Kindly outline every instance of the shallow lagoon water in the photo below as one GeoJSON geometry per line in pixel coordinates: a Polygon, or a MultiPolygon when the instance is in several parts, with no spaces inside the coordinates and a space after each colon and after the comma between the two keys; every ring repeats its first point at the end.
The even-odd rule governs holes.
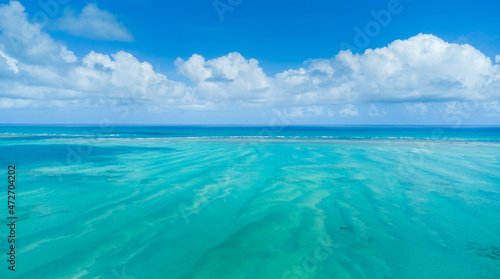
{"type": "MultiPolygon", "coordinates": [[[[91,139],[78,137],[56,136],[50,133],[14,134],[11,128],[4,128],[4,137],[0,142],[0,165],[17,164],[18,264],[14,277],[5,264],[0,270],[0,278],[500,278],[500,145],[491,139],[499,134],[490,133],[487,140],[425,140],[338,140],[274,138],[194,137],[98,137],[91,139]]],[[[3,188],[0,204],[6,204],[6,194],[3,188]]]]}

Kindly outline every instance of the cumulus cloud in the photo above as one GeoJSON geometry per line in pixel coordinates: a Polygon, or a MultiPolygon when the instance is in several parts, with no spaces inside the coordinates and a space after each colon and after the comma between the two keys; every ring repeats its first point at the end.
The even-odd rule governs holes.
{"type": "Polygon", "coordinates": [[[285,114],[286,117],[291,118],[295,118],[307,116],[319,116],[324,114],[325,110],[326,109],[322,106],[308,106],[304,107],[294,107],[288,108],[288,109],[285,114]]]}
{"type": "Polygon", "coordinates": [[[496,101],[491,101],[493,102],[486,102],[483,104],[484,108],[487,112],[491,112],[500,113],[500,102],[496,101]]]}
{"type": "Polygon", "coordinates": [[[490,59],[476,49],[469,45],[450,44],[432,35],[425,35],[421,34],[406,40],[398,40],[386,47],[373,50],[369,49],[362,54],[354,54],[349,51],[342,51],[332,59],[321,59],[310,62],[307,68],[286,71],[277,75],[276,80],[279,88],[292,93],[296,101],[308,103],[325,103],[381,102],[436,101],[478,99],[487,99],[493,97],[495,89],[499,87],[500,76],[498,65],[494,65],[490,59]]]}
{"type": "Polygon", "coordinates": [[[121,51],[110,55],[97,53],[93,51],[79,60],[67,46],[59,42],[54,41],[48,34],[42,31],[40,26],[29,22],[23,6],[18,1],[12,1],[8,4],[0,5],[0,75],[0,95],[2,107],[6,108],[45,107],[60,107],[64,105],[75,106],[101,105],[125,98],[135,98],[135,102],[141,102],[145,104],[160,103],[165,106],[175,104],[182,105],[190,102],[184,84],[169,80],[166,76],[155,72],[151,64],[147,62],[142,62],[129,53],[121,51]]]}
{"type": "Polygon", "coordinates": [[[75,15],[74,12],[67,10],[62,18],[58,20],[57,25],[58,29],[73,35],[92,39],[114,41],[125,41],[123,42],[133,41],[133,36],[122,23],[118,22],[115,16],[107,11],[101,10],[94,4],[89,4],[83,8],[83,9],[79,15],[75,15]]]}
{"type": "Polygon", "coordinates": [[[211,92],[207,96],[216,99],[236,98],[271,103],[278,103],[288,105],[315,105],[378,102],[419,102],[479,99],[484,101],[495,96],[500,83],[499,67],[473,46],[448,43],[435,36],[420,34],[407,40],[398,40],[383,48],[369,49],[362,54],[354,54],[349,51],[342,51],[332,59],[318,59],[309,61],[304,67],[297,69],[290,69],[277,74],[273,77],[267,77],[255,59],[246,59],[239,54],[235,53],[207,61],[202,56],[194,55],[187,61],[179,59],[176,64],[180,72],[191,79],[200,93],[211,92]]]}
{"type": "Polygon", "coordinates": [[[373,104],[371,104],[369,108],[369,115],[373,117],[377,116],[381,116],[386,114],[386,113],[385,109],[379,109],[373,104]]]}
{"type": "Polygon", "coordinates": [[[194,83],[200,98],[205,99],[226,101],[227,100],[251,100],[254,102],[258,102],[260,98],[266,98],[265,92],[270,88],[270,80],[259,65],[258,61],[254,59],[247,60],[239,53],[234,52],[227,55],[206,61],[204,57],[195,54],[186,61],[180,58],[177,59],[175,63],[179,71],[194,83]]]}
{"type": "Polygon", "coordinates": [[[464,109],[463,104],[459,102],[454,101],[446,104],[446,114],[451,115],[457,114],[459,115],[464,113],[464,109]]]}
{"type": "Polygon", "coordinates": [[[75,55],[65,47],[55,42],[48,34],[43,32],[40,26],[35,24],[31,24],[28,20],[28,15],[24,12],[24,8],[18,1],[12,1],[8,4],[0,4],[0,42],[4,55],[1,56],[9,56],[13,59],[36,65],[46,64],[57,65],[66,63],[68,58],[75,55]]]}
{"type": "Polygon", "coordinates": [[[496,55],[495,57],[495,61],[496,63],[500,63],[500,55],[496,55]]]}
{"type": "Polygon", "coordinates": [[[343,109],[339,111],[339,115],[342,117],[348,117],[357,116],[359,115],[358,108],[352,104],[347,104],[343,109]]]}
{"type": "Polygon", "coordinates": [[[19,71],[18,66],[17,68],[18,61],[15,59],[5,54],[1,48],[2,47],[0,44],[0,58],[1,56],[4,60],[4,63],[7,65],[8,69],[15,73],[18,73],[19,71]]]}
{"type": "Polygon", "coordinates": [[[166,76],[155,72],[151,64],[147,62],[141,62],[131,54],[121,51],[111,55],[100,54],[92,51],[82,59],[82,65],[72,69],[71,74],[78,82],[77,86],[83,90],[90,91],[102,89],[114,88],[116,93],[120,95],[123,91],[133,94],[133,96],[148,99],[168,98],[177,95],[181,95],[184,89],[182,84],[173,81],[169,81],[166,76]]]}
{"type": "Polygon", "coordinates": [[[407,104],[406,107],[407,111],[408,111],[413,114],[422,114],[422,115],[426,113],[427,111],[427,107],[425,104],[421,103],[415,103],[413,104],[407,104]]]}

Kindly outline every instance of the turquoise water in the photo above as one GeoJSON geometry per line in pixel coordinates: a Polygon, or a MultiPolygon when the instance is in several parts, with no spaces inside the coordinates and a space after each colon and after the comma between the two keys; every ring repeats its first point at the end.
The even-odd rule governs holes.
{"type": "MultiPolygon", "coordinates": [[[[445,127],[293,127],[280,131],[258,127],[121,127],[96,132],[98,127],[69,127],[1,126],[0,131],[0,164],[7,180],[7,164],[17,164],[17,272],[8,271],[4,259],[0,265],[0,278],[323,278],[500,278],[500,129],[492,127],[449,128],[445,127]]],[[[0,204],[7,204],[5,186],[0,195],[0,204]]],[[[6,237],[0,246],[4,256],[7,251],[6,237]]],[[[6,205],[0,214],[5,221],[7,210],[6,205]]],[[[8,233],[6,226],[0,232],[5,237],[8,233]]]]}
{"type": "Polygon", "coordinates": [[[263,139],[267,138],[278,139],[295,139],[318,140],[332,139],[345,140],[397,140],[406,141],[410,140],[455,141],[485,141],[500,142],[500,127],[476,126],[467,126],[459,128],[454,127],[414,126],[350,126],[328,127],[283,127],[279,125],[266,127],[252,126],[242,127],[228,126],[108,126],[15,126],[0,125],[0,137],[23,137],[27,140],[46,139],[83,138],[125,138],[136,139],[149,138],[166,139],[179,138],[184,139],[199,138],[230,138],[263,139]]]}

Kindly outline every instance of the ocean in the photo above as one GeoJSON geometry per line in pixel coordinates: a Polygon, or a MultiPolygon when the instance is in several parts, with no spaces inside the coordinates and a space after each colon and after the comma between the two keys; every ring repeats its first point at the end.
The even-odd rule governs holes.
{"type": "Polygon", "coordinates": [[[28,126],[2,125],[0,129],[0,165],[4,182],[0,195],[0,215],[7,225],[9,216],[15,216],[15,271],[9,270],[9,227],[2,224],[0,278],[112,278],[116,279],[147,278],[226,278],[230,279],[271,278],[285,279],[322,278],[500,278],[500,127],[364,126],[326,127],[146,126],[28,126]],[[15,213],[10,215],[8,205],[8,166],[15,166],[15,213]]]}

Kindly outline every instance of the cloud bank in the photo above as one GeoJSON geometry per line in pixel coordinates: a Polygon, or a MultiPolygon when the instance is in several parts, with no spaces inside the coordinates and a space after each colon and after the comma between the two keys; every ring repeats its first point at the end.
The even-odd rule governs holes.
{"type": "MultiPolygon", "coordinates": [[[[420,103],[475,100],[492,103],[500,98],[500,74],[498,57],[494,61],[470,45],[449,43],[433,35],[421,34],[405,40],[398,40],[385,47],[367,50],[361,54],[354,54],[350,51],[341,51],[332,58],[310,60],[300,68],[287,70],[272,76],[267,75],[254,57],[249,59],[236,52],[218,58],[208,59],[196,54],[186,59],[178,58],[175,65],[179,73],[186,77],[186,81],[175,81],[155,71],[150,63],[139,60],[129,53],[121,51],[111,54],[105,54],[91,51],[83,57],[78,57],[62,42],[57,42],[38,25],[30,23],[22,5],[15,0],[0,6],[0,108],[12,108],[82,106],[100,106],[130,98],[153,111],[178,110],[206,110],[284,106],[295,107],[293,115],[337,115],[335,111],[323,109],[324,105],[341,105],[338,115],[344,117],[353,117],[360,114],[354,104],[365,103],[410,103],[408,108],[421,114],[426,111],[420,103]]],[[[133,38],[112,15],[90,4],[77,16],[66,14],[61,20],[61,24],[67,26],[67,31],[92,38],[127,41],[133,38]],[[92,20],[95,25],[87,25],[92,20]]],[[[386,115],[385,110],[370,105],[370,116],[386,115]]]]}

